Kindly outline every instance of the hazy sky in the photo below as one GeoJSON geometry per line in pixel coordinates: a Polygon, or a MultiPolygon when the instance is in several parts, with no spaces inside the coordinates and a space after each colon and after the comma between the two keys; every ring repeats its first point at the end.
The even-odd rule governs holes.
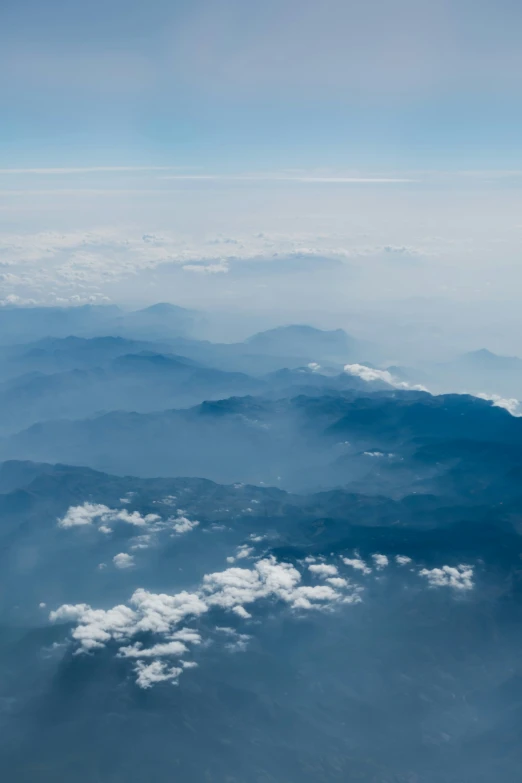
{"type": "Polygon", "coordinates": [[[321,0],[265,0],[139,0],[3,0],[0,11],[0,96],[4,109],[0,132],[0,300],[12,304],[105,301],[144,304],[163,299],[184,305],[245,314],[271,323],[298,319],[391,339],[391,346],[412,344],[478,347],[522,353],[520,238],[522,231],[522,46],[522,4],[513,0],[321,0]]]}
{"type": "Polygon", "coordinates": [[[522,86],[522,52],[519,42],[522,23],[522,5],[516,0],[269,0],[90,0],[3,0],[0,12],[0,90],[5,113],[0,132],[4,165],[169,164],[226,168],[292,165],[307,166],[332,165],[398,168],[522,168],[520,133],[522,86]]]}

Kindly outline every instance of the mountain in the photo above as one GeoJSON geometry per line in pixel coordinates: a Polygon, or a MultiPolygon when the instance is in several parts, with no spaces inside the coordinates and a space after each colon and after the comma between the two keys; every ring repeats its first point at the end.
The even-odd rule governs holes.
{"type": "Polygon", "coordinates": [[[290,325],[280,327],[256,334],[245,341],[249,351],[262,354],[301,357],[310,361],[324,361],[342,364],[354,359],[362,359],[361,346],[358,342],[341,329],[330,331],[321,330],[307,325],[290,325]]]}
{"type": "Polygon", "coordinates": [[[72,334],[84,334],[90,331],[103,330],[113,319],[117,318],[121,311],[116,305],[85,305],[73,307],[5,307],[0,309],[0,343],[4,345],[39,339],[46,336],[59,337],[66,337],[72,334]]]}
{"type": "Polygon", "coordinates": [[[476,369],[509,371],[516,370],[522,372],[522,359],[515,357],[500,356],[486,349],[469,352],[464,354],[460,357],[460,361],[466,366],[476,368],[476,369]]]}
{"type": "Polygon", "coordinates": [[[124,311],[114,305],[88,305],[72,307],[5,307],[0,309],[0,324],[1,344],[5,345],[32,341],[47,337],[62,337],[77,336],[90,337],[99,336],[124,337],[141,340],[162,340],[182,335],[189,335],[192,329],[202,320],[202,316],[194,311],[166,303],[159,303],[148,307],[133,311],[124,311]]]}
{"type": "Polygon", "coordinates": [[[130,783],[169,780],[173,772],[188,783],[265,780],[305,783],[357,780],[367,783],[484,783],[516,780],[522,771],[518,717],[522,703],[519,675],[521,624],[520,537],[511,506],[459,503],[445,496],[369,497],[342,491],[292,496],[275,488],[217,484],[199,479],[144,479],[114,476],[69,466],[10,463],[0,466],[0,560],[4,589],[0,597],[1,665],[0,756],[9,781],[97,780],[130,783]]]}
{"type": "Polygon", "coordinates": [[[480,349],[462,355],[450,362],[426,364],[411,374],[419,378],[424,377],[426,385],[435,392],[445,392],[449,390],[500,395],[509,398],[515,398],[522,397],[522,359],[514,356],[500,356],[486,349],[480,349]]]}
{"type": "Polygon", "coordinates": [[[169,338],[191,334],[198,324],[202,323],[202,316],[194,311],[168,303],[159,303],[142,309],[119,314],[112,322],[107,325],[108,333],[119,336],[150,340],[164,340],[169,338]]]}
{"type": "Polygon", "coordinates": [[[465,487],[488,485],[519,465],[522,458],[522,420],[484,400],[463,395],[432,396],[426,393],[397,391],[367,392],[352,390],[278,400],[260,397],[239,397],[207,402],[186,410],[170,410],[151,413],[113,412],[81,420],[59,420],[39,423],[0,441],[0,457],[85,465],[103,471],[150,476],[184,475],[202,477],[221,482],[241,481],[256,484],[263,483],[298,490],[342,485],[373,494],[378,483],[395,497],[414,485],[418,492],[431,491],[448,471],[455,471],[469,448],[476,453],[472,475],[462,480],[465,487]],[[482,443],[490,444],[489,452],[478,448],[482,443]],[[431,459],[428,449],[439,449],[431,459]]]}
{"type": "Polygon", "coordinates": [[[55,365],[79,364],[81,367],[61,372],[30,372],[0,383],[0,406],[4,414],[0,432],[12,432],[35,423],[55,418],[79,418],[114,409],[147,412],[175,406],[185,407],[210,399],[264,391],[267,384],[239,373],[230,373],[200,366],[189,359],[147,351],[122,355],[118,352],[129,343],[122,340],[118,347],[110,345],[108,350],[102,350],[96,341],[83,341],[79,351],[76,346],[71,355],[65,350],[22,355],[21,360],[25,364],[33,362],[37,366],[45,366],[48,370],[55,365]],[[88,366],[95,358],[104,359],[103,366],[88,366]]]}

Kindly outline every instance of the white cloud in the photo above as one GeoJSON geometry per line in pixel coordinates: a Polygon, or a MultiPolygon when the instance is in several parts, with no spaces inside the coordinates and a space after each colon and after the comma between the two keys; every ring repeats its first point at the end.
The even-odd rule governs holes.
{"type": "Polygon", "coordinates": [[[56,610],[50,612],[49,618],[51,622],[71,622],[76,621],[83,617],[90,608],[87,604],[80,604],[74,605],[64,604],[56,610]]]}
{"type": "Polygon", "coordinates": [[[389,560],[387,556],[382,554],[376,553],[377,554],[372,554],[372,558],[374,562],[375,566],[378,570],[381,570],[389,565],[389,560]]]}
{"type": "Polygon", "coordinates": [[[339,589],[348,587],[350,583],[347,579],[340,577],[330,577],[325,580],[332,586],[339,589]]]}
{"type": "Polygon", "coordinates": [[[342,558],[344,564],[351,567],[356,570],[366,575],[370,574],[372,571],[362,559],[357,556],[353,558],[342,558]]]}
{"type": "Polygon", "coordinates": [[[142,644],[138,642],[133,645],[120,648],[118,654],[120,657],[135,658],[151,658],[169,656],[179,656],[186,652],[188,648],[180,641],[174,640],[172,641],[153,645],[151,648],[143,648],[142,644]]]}
{"type": "Polygon", "coordinates": [[[348,364],[344,366],[344,372],[353,376],[358,377],[367,382],[383,382],[397,389],[423,391],[428,392],[425,386],[400,381],[393,376],[389,371],[376,369],[360,364],[348,364]]]}
{"type": "Polygon", "coordinates": [[[131,550],[141,550],[150,548],[153,540],[153,536],[149,534],[139,535],[140,536],[133,537],[131,545],[131,550]]]}
{"type": "Polygon", "coordinates": [[[410,557],[403,555],[395,555],[395,560],[398,565],[403,566],[408,564],[412,562],[412,560],[410,557]]]}
{"type": "Polygon", "coordinates": [[[106,514],[110,513],[110,509],[106,506],[101,504],[93,504],[87,502],[80,506],[73,506],[69,508],[64,517],[58,520],[58,526],[64,528],[88,525],[92,524],[94,520],[99,518],[106,514]]]}
{"type": "Polygon", "coordinates": [[[199,521],[194,520],[190,520],[185,516],[180,513],[177,518],[173,518],[169,520],[170,525],[171,523],[172,528],[176,534],[184,534],[191,531],[199,525],[199,521]]]}
{"type": "Polygon", "coordinates": [[[255,550],[247,545],[242,545],[237,548],[236,553],[236,559],[243,559],[249,557],[253,552],[255,550]]]}
{"type": "Polygon", "coordinates": [[[515,398],[504,398],[496,394],[479,393],[480,394],[473,395],[484,400],[491,401],[494,407],[499,407],[505,409],[514,417],[521,417],[522,415],[520,411],[520,402],[515,398]]]}
{"type": "Polygon", "coordinates": [[[164,663],[160,661],[154,661],[150,664],[146,664],[141,661],[138,661],[134,671],[137,673],[136,682],[140,688],[147,689],[158,683],[163,682],[170,681],[174,684],[177,684],[178,679],[184,668],[174,667],[169,667],[164,663]]]}
{"type": "MultiPolygon", "coordinates": [[[[49,617],[52,622],[75,622],[72,638],[78,645],[77,653],[89,653],[114,642],[119,646],[117,653],[119,657],[138,660],[135,669],[139,687],[149,687],[157,682],[176,681],[182,669],[190,667],[192,663],[178,661],[179,666],[169,668],[159,659],[169,656],[179,658],[186,655],[189,646],[203,644],[200,632],[186,624],[213,610],[229,611],[240,620],[249,620],[252,615],[251,605],[261,601],[278,601],[296,611],[327,610],[342,604],[360,603],[362,587],[337,575],[337,568],[324,563],[309,563],[305,572],[324,577],[327,584],[314,585],[304,584],[301,572],[291,563],[279,562],[272,556],[260,559],[249,568],[234,567],[205,575],[199,587],[193,592],[183,591],[169,595],[156,593],[140,588],[133,593],[128,605],[117,605],[107,610],[95,609],[86,604],[71,605],[66,604],[51,612],[49,617]],[[148,648],[134,638],[142,634],[153,634],[156,638],[148,648]]],[[[455,568],[448,566],[418,572],[432,587],[449,586],[458,590],[471,589],[473,568],[461,565],[455,568]]],[[[217,626],[215,630],[230,637],[229,650],[243,650],[250,637],[229,627],[217,626]]],[[[354,558],[342,558],[344,563],[363,575],[373,572],[356,552],[354,558]]],[[[378,570],[388,564],[387,555],[375,554],[373,558],[378,570]]],[[[405,564],[408,557],[396,556],[396,563],[405,564]]]]}
{"type": "Polygon", "coordinates": [[[58,526],[64,528],[79,526],[91,525],[97,520],[103,524],[99,527],[100,531],[105,533],[110,532],[110,527],[105,523],[121,522],[139,527],[144,527],[160,521],[160,517],[155,514],[147,514],[144,516],[137,511],[130,512],[126,509],[111,509],[105,505],[86,502],[80,506],[71,506],[66,513],[64,517],[58,520],[58,526]]]}
{"type": "Polygon", "coordinates": [[[113,562],[116,568],[121,569],[127,569],[133,567],[135,564],[134,557],[126,553],[119,553],[113,557],[113,562]]]}
{"type": "Polygon", "coordinates": [[[456,567],[445,565],[440,568],[427,569],[425,568],[419,571],[419,575],[426,578],[431,587],[442,587],[447,586],[457,590],[469,590],[473,588],[473,567],[461,564],[456,567]]]}
{"type": "Polygon", "coordinates": [[[338,570],[336,566],[324,563],[319,563],[317,564],[312,564],[308,566],[308,569],[312,574],[323,577],[330,577],[338,575],[338,570]]]}

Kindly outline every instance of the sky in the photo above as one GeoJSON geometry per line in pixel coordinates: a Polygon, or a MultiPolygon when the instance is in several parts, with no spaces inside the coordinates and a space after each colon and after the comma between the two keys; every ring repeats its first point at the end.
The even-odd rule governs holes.
{"type": "Polygon", "coordinates": [[[139,0],[3,0],[0,10],[0,99],[5,112],[0,127],[0,302],[7,306],[114,302],[135,306],[163,300],[250,318],[245,329],[296,319],[327,327],[342,326],[369,338],[390,337],[390,352],[407,345],[419,355],[429,346],[490,349],[522,354],[518,300],[522,277],[520,262],[522,158],[522,50],[519,45],[522,5],[514,0],[321,0],[265,0],[139,0]]]}
{"type": "Polygon", "coordinates": [[[6,113],[0,133],[4,166],[121,165],[162,163],[229,169],[287,165],[398,168],[522,168],[518,128],[521,117],[522,55],[519,44],[522,8],[516,0],[351,0],[264,0],[92,0],[3,0],[0,12],[0,89],[6,113]]]}

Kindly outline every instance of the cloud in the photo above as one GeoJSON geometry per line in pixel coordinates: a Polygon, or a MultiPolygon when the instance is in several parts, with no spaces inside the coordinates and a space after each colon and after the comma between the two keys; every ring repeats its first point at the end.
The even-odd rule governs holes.
{"type": "Polygon", "coordinates": [[[158,683],[162,682],[171,681],[173,684],[177,684],[178,677],[182,672],[184,667],[179,668],[175,667],[169,667],[164,663],[159,661],[155,661],[149,664],[138,661],[135,670],[137,676],[136,683],[140,688],[147,689],[158,683]]]}
{"type": "Polygon", "coordinates": [[[235,557],[238,559],[243,559],[248,557],[254,552],[254,548],[247,545],[242,545],[237,548],[235,557]]]}
{"type": "Polygon", "coordinates": [[[185,271],[203,274],[214,274],[227,273],[231,270],[226,262],[222,261],[222,262],[211,264],[186,264],[181,267],[185,271]]]}
{"type": "Polygon", "coordinates": [[[103,515],[111,513],[107,506],[100,504],[85,503],[81,506],[74,506],[69,508],[64,517],[58,520],[58,526],[64,528],[79,526],[91,525],[95,519],[100,519],[103,515]]]}
{"type": "Polygon", "coordinates": [[[160,517],[155,514],[147,514],[143,516],[137,511],[130,512],[126,509],[111,509],[105,505],[86,502],[80,506],[73,506],[69,508],[64,517],[58,520],[58,526],[63,528],[90,525],[97,520],[105,524],[99,528],[103,532],[107,532],[111,529],[104,523],[121,522],[139,527],[144,527],[159,521],[160,517]]]}
{"type": "Polygon", "coordinates": [[[199,525],[199,521],[194,520],[190,520],[179,511],[177,518],[172,518],[168,521],[172,524],[173,531],[178,534],[184,534],[192,530],[199,525]]]}
{"type": "Polygon", "coordinates": [[[349,582],[347,579],[340,577],[328,577],[326,580],[332,587],[337,588],[345,588],[349,586],[349,582]]]}
{"type": "Polygon", "coordinates": [[[342,560],[344,564],[366,575],[370,574],[372,571],[362,559],[358,557],[352,558],[347,558],[343,557],[342,560]]]}
{"type": "MultiPolygon", "coordinates": [[[[139,587],[132,595],[128,605],[120,604],[106,610],[93,608],[87,604],[63,605],[49,614],[51,622],[75,623],[71,637],[77,644],[76,653],[91,653],[112,643],[117,644],[117,657],[136,660],[136,682],[141,687],[149,687],[156,683],[177,680],[182,670],[195,665],[185,659],[190,647],[204,644],[200,631],[187,625],[216,610],[230,613],[239,620],[250,621],[255,602],[279,602],[296,612],[330,610],[337,606],[360,603],[362,587],[338,575],[338,567],[324,563],[308,563],[305,572],[325,578],[327,584],[313,585],[303,583],[303,575],[296,566],[271,556],[259,559],[249,568],[232,567],[205,575],[195,592],[182,591],[174,594],[154,593],[139,587]],[[159,659],[166,657],[182,658],[172,669],[159,659]],[[153,643],[146,647],[139,637],[145,634],[155,636],[153,643]]],[[[472,566],[460,566],[423,569],[418,573],[433,587],[449,586],[457,590],[469,590],[472,586],[472,566]]],[[[227,626],[216,626],[213,632],[230,637],[226,648],[235,651],[243,650],[251,637],[227,626]]],[[[344,564],[366,576],[373,572],[357,554],[354,558],[341,558],[344,564]]],[[[388,555],[376,554],[372,557],[378,570],[389,563],[388,555]]],[[[404,556],[396,556],[397,563],[403,564],[404,556]]]]}
{"type": "Polygon", "coordinates": [[[353,376],[358,377],[367,382],[381,382],[398,389],[421,391],[428,392],[427,388],[418,384],[412,384],[397,380],[388,370],[380,370],[359,364],[348,364],[344,366],[344,372],[353,376]]]}
{"type": "Polygon", "coordinates": [[[135,564],[134,557],[126,553],[119,553],[113,557],[113,562],[116,568],[121,569],[125,569],[132,568],[135,564]]]}
{"type": "Polygon", "coordinates": [[[479,393],[473,396],[475,396],[481,399],[492,402],[494,407],[499,407],[505,409],[514,417],[521,417],[522,415],[520,411],[520,402],[515,398],[504,398],[496,394],[479,393]]]}
{"type": "Polygon", "coordinates": [[[457,590],[471,590],[473,587],[473,567],[461,564],[456,567],[445,565],[440,568],[427,569],[425,568],[419,571],[419,575],[427,580],[431,587],[450,587],[457,590]]]}
{"type": "Polygon", "coordinates": [[[372,558],[376,568],[379,570],[381,570],[389,565],[389,560],[386,555],[375,553],[377,554],[372,554],[372,558]]]}
{"type": "Polygon", "coordinates": [[[312,564],[308,566],[308,570],[313,574],[319,576],[326,577],[330,577],[338,575],[338,568],[334,565],[323,563],[318,564],[312,564]]]}
{"type": "Polygon", "coordinates": [[[169,656],[179,656],[188,651],[188,647],[180,641],[174,640],[169,642],[154,645],[149,648],[143,648],[142,644],[138,642],[131,646],[121,647],[118,653],[119,657],[136,658],[151,658],[169,656]]]}
{"type": "Polygon", "coordinates": [[[410,557],[403,555],[395,555],[395,560],[398,565],[403,566],[408,564],[412,562],[412,560],[410,557]]]}
{"type": "Polygon", "coordinates": [[[131,512],[127,508],[119,509],[112,509],[105,505],[85,502],[82,506],[73,506],[69,508],[64,517],[58,520],[58,526],[62,528],[68,528],[93,525],[97,521],[99,531],[105,534],[109,534],[113,531],[111,525],[118,523],[123,523],[139,528],[147,528],[150,532],[135,538],[132,545],[132,549],[144,549],[150,547],[152,540],[151,534],[169,530],[178,535],[186,534],[200,525],[199,521],[189,519],[182,511],[178,511],[176,517],[170,517],[164,521],[159,515],[150,513],[142,514],[136,510],[131,512]]]}

